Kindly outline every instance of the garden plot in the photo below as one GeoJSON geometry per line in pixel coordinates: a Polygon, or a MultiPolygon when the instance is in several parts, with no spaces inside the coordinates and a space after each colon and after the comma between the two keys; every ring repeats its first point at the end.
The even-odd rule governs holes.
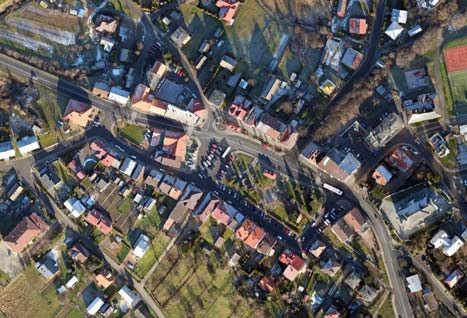
{"type": "Polygon", "coordinates": [[[33,33],[41,36],[51,41],[67,46],[76,44],[76,33],[62,30],[52,27],[47,26],[40,23],[17,17],[13,18],[10,17],[6,19],[6,23],[21,30],[33,33]]]}

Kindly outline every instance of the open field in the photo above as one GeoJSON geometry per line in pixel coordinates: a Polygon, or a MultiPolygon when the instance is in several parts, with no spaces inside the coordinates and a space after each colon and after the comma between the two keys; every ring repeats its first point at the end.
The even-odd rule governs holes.
{"type": "Polygon", "coordinates": [[[5,288],[0,294],[0,310],[5,317],[14,318],[51,318],[58,317],[60,312],[64,309],[64,305],[59,300],[55,288],[48,285],[40,275],[33,267],[29,266],[21,276],[5,288]]]}
{"type": "Polygon", "coordinates": [[[120,128],[119,129],[119,130],[123,138],[125,138],[131,142],[135,144],[140,145],[143,143],[144,139],[144,133],[146,129],[147,128],[138,125],[128,124],[124,124],[126,125],[120,128]]]}
{"type": "Polygon", "coordinates": [[[182,255],[179,247],[173,247],[158,269],[153,275],[148,283],[147,288],[161,305],[168,317],[202,317],[211,318],[218,317],[248,317],[254,314],[264,317],[264,313],[255,311],[254,306],[238,295],[233,284],[233,276],[229,268],[223,264],[219,255],[213,254],[209,257],[203,254],[197,256],[192,252],[182,255]]]}
{"type": "Polygon", "coordinates": [[[461,70],[463,71],[458,71],[451,73],[448,74],[449,81],[452,94],[454,104],[455,103],[466,103],[467,101],[467,70],[461,70]]]}

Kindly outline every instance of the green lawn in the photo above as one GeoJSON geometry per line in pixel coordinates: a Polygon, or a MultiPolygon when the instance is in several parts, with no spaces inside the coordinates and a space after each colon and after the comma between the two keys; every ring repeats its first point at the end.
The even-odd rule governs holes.
{"type": "Polygon", "coordinates": [[[461,70],[463,71],[458,71],[451,73],[448,74],[448,75],[453,102],[456,104],[462,104],[467,102],[467,70],[461,70]]]}
{"type": "Polygon", "coordinates": [[[142,279],[160,256],[163,252],[170,240],[170,238],[166,236],[163,232],[159,232],[152,241],[152,245],[144,255],[137,263],[134,270],[134,274],[138,277],[142,279]]]}
{"type": "Polygon", "coordinates": [[[391,298],[390,294],[386,299],[379,311],[378,314],[379,316],[380,314],[381,318],[390,318],[395,317],[392,304],[391,298]]]}
{"type": "Polygon", "coordinates": [[[447,142],[448,147],[450,151],[450,152],[447,156],[440,158],[440,161],[447,167],[453,168],[458,166],[457,158],[457,151],[458,153],[457,146],[457,142],[456,138],[450,138],[447,142]]]}
{"type": "Polygon", "coordinates": [[[133,203],[132,198],[131,200],[128,196],[127,198],[123,199],[119,206],[118,207],[118,211],[123,214],[127,213],[130,210],[133,203]]]}
{"type": "Polygon", "coordinates": [[[38,135],[38,139],[42,149],[44,149],[57,143],[57,134],[53,132],[47,132],[47,133],[40,135],[38,135]]]}
{"type": "Polygon", "coordinates": [[[73,187],[78,183],[76,178],[72,173],[69,168],[62,164],[62,162],[58,160],[55,160],[52,165],[55,169],[55,170],[58,175],[63,181],[66,184],[71,187],[73,187]]]}
{"type": "Polygon", "coordinates": [[[255,309],[254,304],[239,296],[233,284],[233,276],[229,268],[220,261],[220,256],[213,254],[209,257],[203,254],[196,256],[191,251],[185,255],[181,255],[176,251],[171,250],[171,255],[178,255],[178,257],[166,257],[160,266],[160,270],[156,271],[151,278],[148,289],[161,305],[168,317],[201,317],[206,318],[229,317],[247,317],[253,313],[263,317],[261,309],[255,309]]]}
{"type": "Polygon", "coordinates": [[[140,145],[144,142],[144,134],[146,130],[146,128],[142,126],[130,124],[126,124],[125,126],[120,128],[119,130],[122,136],[123,137],[131,142],[135,144],[140,145]]]}
{"type": "Polygon", "coordinates": [[[124,259],[125,259],[129,252],[130,252],[131,248],[127,243],[123,241],[119,250],[116,256],[119,263],[122,263],[124,259]]]}

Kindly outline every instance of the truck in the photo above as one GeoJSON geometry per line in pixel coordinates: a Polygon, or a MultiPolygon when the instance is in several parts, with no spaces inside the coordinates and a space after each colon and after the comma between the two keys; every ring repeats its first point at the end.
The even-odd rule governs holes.
{"type": "Polygon", "coordinates": [[[343,195],[343,191],[329,184],[325,183],[323,184],[323,188],[336,194],[337,195],[341,196],[343,195]]]}
{"type": "Polygon", "coordinates": [[[222,158],[225,159],[230,152],[231,151],[231,147],[229,146],[224,152],[222,155],[222,158]]]}

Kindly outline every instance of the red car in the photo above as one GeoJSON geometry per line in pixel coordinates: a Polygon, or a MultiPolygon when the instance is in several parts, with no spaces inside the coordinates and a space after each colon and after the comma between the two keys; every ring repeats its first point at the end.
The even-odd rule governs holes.
{"type": "Polygon", "coordinates": [[[262,147],[263,149],[267,149],[268,148],[267,144],[264,144],[263,142],[262,147]]]}

